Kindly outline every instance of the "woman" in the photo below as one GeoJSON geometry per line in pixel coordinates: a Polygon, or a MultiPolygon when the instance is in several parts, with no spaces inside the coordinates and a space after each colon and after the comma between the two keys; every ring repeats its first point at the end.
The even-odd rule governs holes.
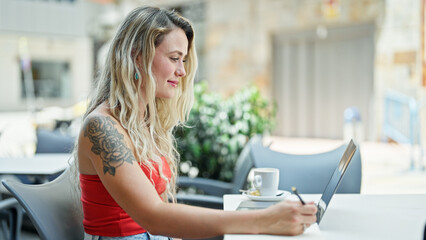
{"type": "Polygon", "coordinates": [[[259,233],[292,235],[301,234],[305,226],[314,222],[316,209],[312,203],[304,206],[297,202],[284,202],[264,210],[252,211],[230,212],[201,208],[174,203],[177,168],[179,158],[174,145],[173,128],[179,124],[183,124],[188,116],[193,102],[193,83],[197,62],[195,49],[193,28],[187,20],[174,12],[150,7],[144,7],[133,10],[122,23],[111,45],[102,74],[98,82],[92,100],[84,117],[84,122],[78,141],[77,154],[84,218],[83,223],[87,239],[168,239],[172,237],[198,238],[215,236],[227,233],[259,233]]]}

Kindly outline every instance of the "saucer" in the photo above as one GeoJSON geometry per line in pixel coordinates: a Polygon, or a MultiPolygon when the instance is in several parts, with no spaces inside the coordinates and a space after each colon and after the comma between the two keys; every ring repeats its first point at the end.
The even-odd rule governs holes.
{"type": "Polygon", "coordinates": [[[279,190],[278,189],[277,194],[283,193],[279,196],[260,196],[250,195],[245,192],[244,192],[241,194],[247,197],[251,200],[256,201],[280,201],[290,196],[291,194],[290,192],[281,190],[279,190]]]}

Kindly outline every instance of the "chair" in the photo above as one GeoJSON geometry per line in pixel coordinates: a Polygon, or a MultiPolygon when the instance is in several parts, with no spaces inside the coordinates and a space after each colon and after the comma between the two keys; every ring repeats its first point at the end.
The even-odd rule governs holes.
{"type": "Polygon", "coordinates": [[[426,240],[426,222],[425,224],[423,236],[423,239],[426,240]]]}
{"type": "MultiPolygon", "coordinates": [[[[40,129],[36,131],[37,140],[36,149],[35,153],[71,153],[74,147],[75,139],[74,137],[63,134],[58,131],[52,131],[40,129]]],[[[25,175],[21,175],[17,177],[19,177],[22,182],[27,183],[40,183],[40,179],[32,179],[25,175]]],[[[53,180],[60,175],[58,173],[47,178],[49,182],[53,180]]]]}
{"type": "Polygon", "coordinates": [[[232,182],[228,183],[217,180],[202,178],[178,177],[178,187],[194,187],[203,191],[207,195],[200,195],[192,194],[186,195],[182,194],[178,194],[177,199],[179,202],[191,205],[200,206],[219,209],[223,209],[223,194],[238,194],[240,189],[245,189],[248,175],[253,166],[253,163],[250,149],[252,145],[261,140],[261,136],[253,136],[245,146],[237,159],[234,171],[234,176],[232,182]]]}
{"type": "Polygon", "coordinates": [[[36,131],[37,138],[36,153],[70,153],[72,150],[74,146],[75,138],[71,136],[64,135],[57,131],[39,130],[36,131]]]}
{"type": "Polygon", "coordinates": [[[0,229],[2,229],[5,239],[15,240],[20,239],[20,233],[22,221],[22,213],[23,215],[22,209],[16,199],[12,198],[0,200],[0,229]],[[9,231],[6,230],[9,229],[9,231]]]}
{"type": "MultiPolygon", "coordinates": [[[[20,239],[20,235],[21,227],[23,223],[23,212],[22,208],[19,204],[16,199],[11,196],[9,191],[2,185],[0,185],[0,228],[3,232],[4,239],[20,239]]],[[[7,179],[12,179],[15,181],[20,181],[20,179],[13,175],[1,175],[0,180],[7,179]]]]}
{"type": "Polygon", "coordinates": [[[2,180],[3,184],[18,201],[25,210],[36,229],[40,237],[45,240],[68,240],[83,239],[84,233],[82,222],[82,215],[77,197],[77,190],[75,190],[71,181],[71,171],[68,167],[66,171],[53,181],[44,184],[36,185],[31,185],[9,180],[2,180]]]}
{"type": "MultiPolygon", "coordinates": [[[[279,189],[290,191],[292,186],[297,186],[299,193],[312,194],[322,193],[340,160],[347,145],[345,144],[331,151],[317,154],[303,155],[299,155],[277,152],[265,147],[261,144],[252,145],[252,154],[255,167],[261,167],[278,168],[280,171],[279,189]]],[[[358,148],[351,161],[339,187],[336,193],[360,193],[361,183],[361,158],[359,148],[358,148]]]]}

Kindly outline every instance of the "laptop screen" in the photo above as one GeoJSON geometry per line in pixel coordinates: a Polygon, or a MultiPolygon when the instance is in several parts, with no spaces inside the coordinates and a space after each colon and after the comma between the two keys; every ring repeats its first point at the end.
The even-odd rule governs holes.
{"type": "Polygon", "coordinates": [[[317,219],[317,223],[320,223],[321,220],[333,195],[334,195],[339,185],[354,154],[357,148],[352,139],[346,149],[341,159],[324,191],[321,198],[318,203],[317,219]]]}

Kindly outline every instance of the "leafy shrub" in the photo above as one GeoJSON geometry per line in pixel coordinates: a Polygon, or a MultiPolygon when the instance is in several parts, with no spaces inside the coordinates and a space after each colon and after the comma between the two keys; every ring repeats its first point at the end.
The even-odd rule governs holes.
{"type": "Polygon", "coordinates": [[[181,156],[181,175],[189,175],[228,181],[232,180],[234,165],[241,151],[248,140],[253,135],[271,131],[275,120],[276,106],[261,96],[260,91],[254,86],[247,87],[237,92],[232,96],[224,100],[219,94],[207,91],[207,84],[204,82],[194,84],[194,88],[195,98],[195,102],[190,115],[187,128],[178,128],[175,134],[178,150],[181,156]]]}

